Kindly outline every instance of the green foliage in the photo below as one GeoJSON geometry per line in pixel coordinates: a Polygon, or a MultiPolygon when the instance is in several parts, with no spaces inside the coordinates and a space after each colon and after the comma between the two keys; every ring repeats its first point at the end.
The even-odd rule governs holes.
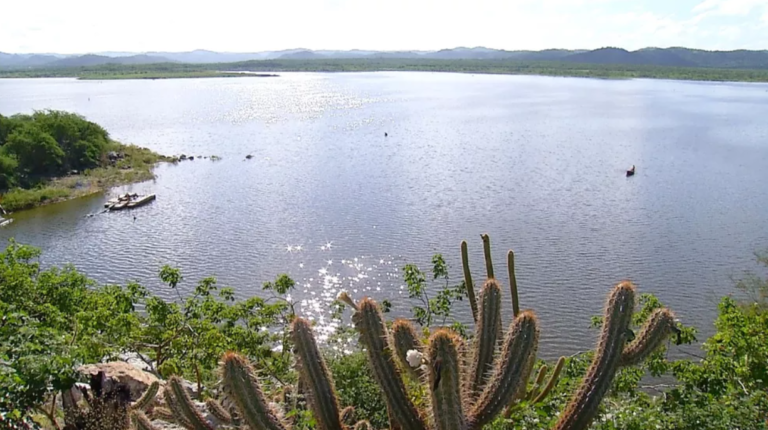
{"type": "MultiPolygon", "coordinates": [[[[136,352],[155,365],[153,371],[166,376],[180,374],[196,382],[199,388],[213,387],[217,379],[217,364],[223,353],[232,349],[239,350],[256,363],[261,371],[275,381],[291,377],[291,360],[285,327],[293,314],[293,305],[281,296],[293,289],[293,281],[283,274],[266,289],[274,294],[266,299],[258,297],[237,301],[231,288],[219,288],[213,278],[202,279],[184,299],[179,293],[179,302],[168,302],[150,294],[138,284],[99,286],[71,267],[42,270],[37,260],[41,251],[11,241],[7,249],[0,254],[0,391],[0,414],[25,416],[42,403],[50,393],[68,389],[77,380],[76,368],[83,364],[113,359],[122,352],[136,352]],[[275,345],[283,347],[273,351],[275,345]]],[[[161,271],[161,278],[173,291],[183,287],[183,278],[178,270],[166,266],[161,271]]]]}
{"type": "Polygon", "coordinates": [[[18,163],[15,158],[0,151],[0,189],[8,189],[15,185],[16,181],[15,177],[15,173],[18,167],[18,163]]]}
{"type": "Polygon", "coordinates": [[[24,122],[21,126],[17,127],[7,138],[6,142],[2,149],[5,154],[17,158],[19,173],[23,177],[52,175],[61,171],[65,155],[63,150],[53,138],[34,123],[24,122]]]}
{"type": "Polygon", "coordinates": [[[16,188],[12,189],[3,195],[1,203],[6,210],[11,212],[29,208],[48,203],[68,198],[72,195],[72,191],[68,189],[56,186],[47,186],[45,187],[26,189],[16,188]]]}
{"type": "Polygon", "coordinates": [[[365,354],[357,350],[351,354],[333,356],[328,360],[328,365],[334,378],[335,386],[342,406],[354,406],[357,419],[368,419],[375,428],[385,428],[389,425],[386,409],[386,404],[381,394],[381,390],[375,380],[365,354]]]}
{"type": "MultiPolygon", "coordinates": [[[[438,322],[441,326],[445,324],[450,315],[451,307],[455,301],[461,301],[467,294],[466,287],[463,281],[459,284],[451,286],[448,271],[448,266],[441,254],[435,254],[432,259],[432,281],[444,283],[433,298],[429,298],[429,288],[424,274],[415,264],[406,264],[403,268],[403,275],[410,298],[419,300],[422,304],[411,307],[415,321],[421,326],[429,327],[438,322]]],[[[385,302],[385,313],[390,308],[389,304],[385,302]]],[[[454,321],[454,325],[460,323],[454,321]]]]}
{"type": "Polygon", "coordinates": [[[3,207],[10,212],[94,193],[118,185],[150,179],[154,177],[151,170],[156,163],[169,160],[144,148],[110,141],[108,133],[100,126],[74,113],[49,110],[36,112],[31,115],[0,116],[0,193],[4,193],[2,200],[3,207]],[[117,160],[108,158],[110,150],[120,155],[117,160]]]}
{"type": "Polygon", "coordinates": [[[49,110],[35,112],[31,119],[39,128],[54,139],[66,154],[63,167],[67,170],[83,170],[98,166],[107,146],[109,138],[108,133],[100,125],[87,121],[81,115],[60,111],[49,110]]]}

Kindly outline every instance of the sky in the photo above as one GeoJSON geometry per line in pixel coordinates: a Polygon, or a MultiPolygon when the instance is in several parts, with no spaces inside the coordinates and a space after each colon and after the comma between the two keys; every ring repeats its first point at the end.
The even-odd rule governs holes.
{"type": "Polygon", "coordinates": [[[251,52],[297,48],[318,49],[433,50],[463,46],[482,46],[506,50],[559,48],[570,49],[593,49],[606,46],[617,46],[632,50],[652,46],[658,47],[681,46],[704,49],[768,49],[768,0],[360,0],[218,0],[214,1],[176,0],[137,0],[114,2],[99,0],[44,0],[24,1],[0,0],[0,51],[15,53],[84,53],[114,51],[144,52],[151,51],[187,51],[197,49],[236,52],[251,52]]]}

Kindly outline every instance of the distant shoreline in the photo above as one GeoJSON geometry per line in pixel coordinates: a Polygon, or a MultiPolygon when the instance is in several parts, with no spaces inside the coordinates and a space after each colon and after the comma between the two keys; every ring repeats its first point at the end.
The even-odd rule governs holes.
{"type": "Polygon", "coordinates": [[[340,59],[314,60],[256,60],[237,63],[194,64],[165,63],[141,65],[121,65],[111,64],[91,67],[50,69],[0,70],[0,78],[24,78],[71,77],[86,80],[202,78],[215,77],[277,77],[279,72],[312,72],[319,73],[342,72],[387,72],[400,71],[542,76],[571,77],[610,79],[631,79],[635,78],[725,82],[768,82],[768,69],[747,69],[607,64],[590,64],[550,61],[492,60],[439,60],[409,59],[340,59]]]}

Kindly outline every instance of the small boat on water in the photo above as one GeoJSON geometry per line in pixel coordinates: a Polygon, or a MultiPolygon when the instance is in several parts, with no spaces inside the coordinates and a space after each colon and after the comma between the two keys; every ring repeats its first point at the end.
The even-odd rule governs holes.
{"type": "Polygon", "coordinates": [[[145,196],[141,196],[135,199],[130,201],[127,205],[128,208],[133,208],[137,207],[142,206],[156,199],[156,195],[154,194],[150,194],[145,196]]]}
{"type": "Polygon", "coordinates": [[[124,194],[108,201],[105,205],[110,211],[114,211],[119,210],[140,207],[156,199],[156,195],[152,194],[141,196],[134,194],[124,194]]]}
{"type": "Polygon", "coordinates": [[[13,222],[13,219],[7,219],[0,216],[0,227],[4,227],[8,225],[13,222]]]}
{"type": "Polygon", "coordinates": [[[635,173],[635,165],[632,165],[631,168],[626,171],[626,177],[629,177],[634,175],[635,173]]]}

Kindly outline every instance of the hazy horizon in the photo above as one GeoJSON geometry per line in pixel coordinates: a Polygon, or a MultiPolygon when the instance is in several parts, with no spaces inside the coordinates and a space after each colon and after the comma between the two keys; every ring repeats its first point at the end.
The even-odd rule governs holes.
{"type": "Polygon", "coordinates": [[[189,7],[179,0],[158,1],[138,0],[129,4],[104,3],[93,0],[75,0],[65,3],[52,0],[36,2],[12,2],[6,5],[0,27],[0,51],[8,53],[40,53],[79,54],[103,52],[183,52],[197,50],[225,52],[258,52],[302,48],[316,50],[346,50],[355,49],[385,51],[416,50],[432,51],[454,47],[484,47],[509,50],[586,49],[614,46],[632,50],[648,47],[684,47],[709,50],[768,49],[768,0],[680,0],[674,3],[663,0],[521,0],[510,2],[499,0],[462,0],[409,2],[405,0],[375,1],[359,3],[348,0],[293,0],[256,4],[235,0],[221,0],[212,8],[189,7]]]}

